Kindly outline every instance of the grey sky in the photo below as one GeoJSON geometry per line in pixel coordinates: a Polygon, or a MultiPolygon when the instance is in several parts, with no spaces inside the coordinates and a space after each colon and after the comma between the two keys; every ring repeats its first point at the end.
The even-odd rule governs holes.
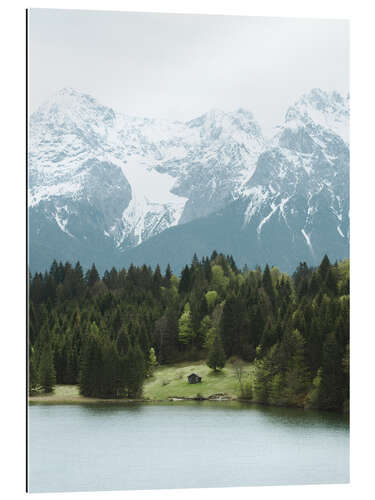
{"type": "Polygon", "coordinates": [[[267,135],[282,120],[287,107],[303,93],[315,87],[347,93],[349,89],[349,26],[348,21],[224,16],[182,15],[40,9],[31,9],[29,29],[29,74],[30,106],[32,111],[60,88],[69,86],[91,94],[102,103],[129,114],[183,120],[188,120],[213,108],[229,111],[242,107],[251,110],[267,135]]]}

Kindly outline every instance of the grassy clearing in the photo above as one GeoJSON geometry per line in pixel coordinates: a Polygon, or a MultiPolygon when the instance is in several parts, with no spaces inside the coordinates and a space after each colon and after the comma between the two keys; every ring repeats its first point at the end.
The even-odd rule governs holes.
{"type": "MultiPolygon", "coordinates": [[[[233,363],[228,362],[223,370],[216,372],[212,371],[205,363],[205,361],[199,361],[197,362],[186,362],[171,366],[162,366],[155,370],[154,375],[145,382],[143,394],[143,398],[150,400],[166,400],[170,397],[196,397],[198,393],[204,397],[219,393],[224,393],[231,397],[239,397],[239,385],[235,373],[233,363]],[[189,384],[186,377],[192,373],[196,373],[202,377],[202,382],[197,384],[189,384]]],[[[106,399],[84,397],[79,394],[79,387],[76,385],[56,385],[53,393],[47,394],[42,393],[34,395],[29,398],[29,402],[41,403],[62,404],[107,402],[122,403],[129,401],[125,399],[110,400],[106,399]]],[[[253,377],[253,366],[249,364],[245,364],[243,368],[243,372],[253,377]]]]}
{"type": "Polygon", "coordinates": [[[46,393],[37,393],[29,397],[30,402],[63,402],[77,401],[82,399],[79,393],[79,387],[76,385],[57,385],[52,393],[44,394],[46,393]]]}
{"type": "MultiPolygon", "coordinates": [[[[181,363],[177,365],[159,367],[151,378],[146,381],[143,393],[144,397],[153,400],[165,400],[169,397],[195,397],[198,393],[204,397],[219,393],[225,393],[232,397],[239,397],[239,385],[235,373],[233,363],[227,363],[224,369],[214,373],[205,363],[205,361],[181,363]],[[186,377],[192,373],[196,373],[202,377],[202,382],[197,384],[189,384],[186,377]]],[[[252,376],[253,372],[253,368],[249,363],[244,366],[244,372],[248,373],[252,376]]]]}

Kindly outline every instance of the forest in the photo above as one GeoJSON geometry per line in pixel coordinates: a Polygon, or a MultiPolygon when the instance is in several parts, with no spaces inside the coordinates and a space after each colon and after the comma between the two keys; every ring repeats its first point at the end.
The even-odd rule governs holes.
{"type": "Polygon", "coordinates": [[[154,269],[145,265],[118,270],[114,268],[100,276],[94,264],[85,272],[79,262],[75,264],[53,262],[48,272],[29,275],[28,359],[29,363],[28,385],[30,394],[40,391],[51,392],[56,384],[78,384],[82,396],[108,398],[140,398],[146,377],[151,377],[156,365],[172,364],[187,360],[206,360],[210,369],[220,370],[230,358],[253,363],[255,375],[246,397],[257,403],[348,412],[349,404],[349,260],[331,263],[326,255],[317,268],[301,262],[291,277],[275,267],[238,269],[233,257],[213,252],[211,256],[199,259],[195,254],[190,265],[186,265],[179,276],[173,274],[169,265],[163,273],[158,266],[154,269]]]}

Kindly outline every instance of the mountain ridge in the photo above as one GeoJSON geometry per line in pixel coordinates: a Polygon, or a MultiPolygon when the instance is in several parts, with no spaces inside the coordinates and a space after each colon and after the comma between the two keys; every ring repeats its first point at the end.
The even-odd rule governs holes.
{"type": "MultiPolygon", "coordinates": [[[[199,221],[208,218],[220,234],[220,213],[229,214],[233,204],[244,212],[234,211],[236,219],[225,223],[237,230],[231,233],[230,241],[242,241],[245,250],[236,253],[239,261],[252,264],[256,255],[262,265],[268,252],[264,250],[265,241],[273,245],[269,229],[273,227],[274,241],[280,238],[286,242],[280,249],[280,255],[273,254],[276,265],[285,261],[285,253],[298,260],[308,252],[306,260],[312,263],[321,255],[324,245],[333,252],[332,258],[345,257],[349,249],[349,96],[315,89],[304,95],[289,107],[273,138],[267,142],[252,113],[241,108],[233,112],[213,110],[185,123],[127,116],[101,104],[90,96],[68,88],[60,91],[31,115],[29,129],[29,249],[31,269],[44,270],[54,258],[74,258],[87,265],[97,260],[101,268],[112,267],[112,262],[128,262],[131,256],[144,255],[144,249],[166,239],[172,245],[171,234],[183,235],[184,227],[202,227],[199,221]],[[290,249],[302,238],[298,253],[290,249]],[[321,221],[322,216],[330,223],[326,227],[321,221]]],[[[208,231],[206,227],[200,237],[202,250],[209,250],[210,245],[204,243],[208,231]]],[[[226,244],[215,237],[218,247],[211,250],[225,251],[226,244]]],[[[158,250],[161,260],[165,259],[166,248],[158,250]]],[[[283,264],[290,270],[292,262],[283,264]]],[[[187,241],[186,248],[195,251],[187,241]]]]}

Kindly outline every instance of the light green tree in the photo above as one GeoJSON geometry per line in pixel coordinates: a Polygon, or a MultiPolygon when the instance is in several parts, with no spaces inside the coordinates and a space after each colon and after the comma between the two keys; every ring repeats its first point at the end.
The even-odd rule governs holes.
{"type": "Polygon", "coordinates": [[[206,300],[209,312],[211,313],[215,306],[218,298],[218,293],[214,290],[210,290],[212,291],[208,291],[205,295],[206,300]]]}
{"type": "Polygon", "coordinates": [[[224,296],[226,291],[229,284],[229,278],[225,276],[223,269],[220,265],[213,265],[212,268],[212,286],[215,291],[221,296],[223,297],[224,296]]]}
{"type": "Polygon", "coordinates": [[[180,342],[184,344],[188,344],[192,342],[193,336],[193,332],[191,316],[190,307],[189,303],[185,303],[184,311],[181,316],[178,322],[178,338],[180,342]]]}
{"type": "Polygon", "coordinates": [[[158,364],[157,359],[155,352],[155,350],[152,346],[149,351],[148,363],[147,370],[147,376],[152,376],[154,371],[158,364]]]}

